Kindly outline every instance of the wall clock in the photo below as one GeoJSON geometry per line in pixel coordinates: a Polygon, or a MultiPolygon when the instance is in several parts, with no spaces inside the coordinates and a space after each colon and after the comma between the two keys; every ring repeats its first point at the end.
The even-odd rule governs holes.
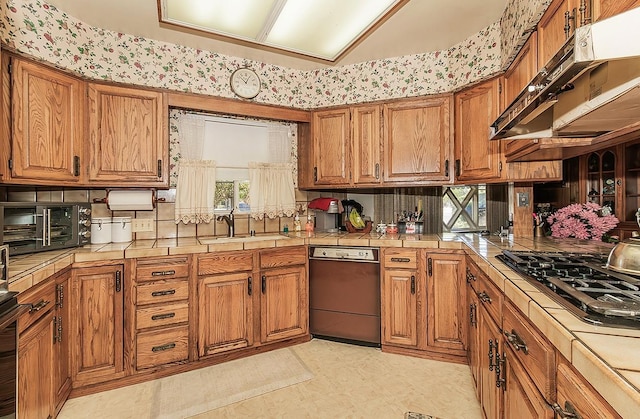
{"type": "Polygon", "coordinates": [[[256,72],[249,68],[243,67],[244,68],[239,68],[233,72],[230,78],[230,85],[233,92],[239,97],[247,99],[251,99],[257,96],[261,88],[261,82],[259,77],[256,72]]]}

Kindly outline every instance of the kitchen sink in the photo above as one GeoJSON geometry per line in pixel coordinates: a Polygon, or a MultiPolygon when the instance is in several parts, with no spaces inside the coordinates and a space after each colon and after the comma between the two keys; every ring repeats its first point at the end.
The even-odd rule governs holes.
{"type": "Polygon", "coordinates": [[[277,234],[264,234],[266,235],[246,236],[225,237],[221,237],[203,238],[199,239],[200,244],[206,245],[211,244],[231,243],[236,242],[245,242],[254,241],[273,240],[288,239],[288,237],[283,235],[277,234]]]}

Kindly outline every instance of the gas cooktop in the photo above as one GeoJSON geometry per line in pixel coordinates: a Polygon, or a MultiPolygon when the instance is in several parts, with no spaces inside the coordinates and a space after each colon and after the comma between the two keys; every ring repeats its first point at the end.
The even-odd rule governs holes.
{"type": "Polygon", "coordinates": [[[604,268],[608,256],[599,254],[563,252],[506,251],[496,257],[515,271],[523,275],[539,288],[550,294],[557,301],[586,322],[596,325],[633,328],[640,328],[640,278],[615,272],[604,268]]]}

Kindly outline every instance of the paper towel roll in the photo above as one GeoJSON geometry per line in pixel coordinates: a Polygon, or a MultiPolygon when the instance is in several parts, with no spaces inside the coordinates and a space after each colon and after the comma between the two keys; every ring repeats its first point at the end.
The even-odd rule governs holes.
{"type": "Polygon", "coordinates": [[[109,190],[107,197],[107,202],[110,210],[152,210],[154,207],[154,190],[109,190]]]}

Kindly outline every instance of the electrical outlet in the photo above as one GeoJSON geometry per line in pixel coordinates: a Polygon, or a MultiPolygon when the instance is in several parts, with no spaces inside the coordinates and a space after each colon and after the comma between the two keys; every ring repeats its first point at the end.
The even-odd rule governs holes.
{"type": "Polygon", "coordinates": [[[530,201],[529,198],[529,193],[527,192],[519,192],[518,194],[517,192],[517,197],[518,207],[525,207],[529,206],[530,201]]]}
{"type": "Polygon", "coordinates": [[[152,219],[132,219],[132,232],[150,232],[154,231],[154,220],[152,219]]]}

